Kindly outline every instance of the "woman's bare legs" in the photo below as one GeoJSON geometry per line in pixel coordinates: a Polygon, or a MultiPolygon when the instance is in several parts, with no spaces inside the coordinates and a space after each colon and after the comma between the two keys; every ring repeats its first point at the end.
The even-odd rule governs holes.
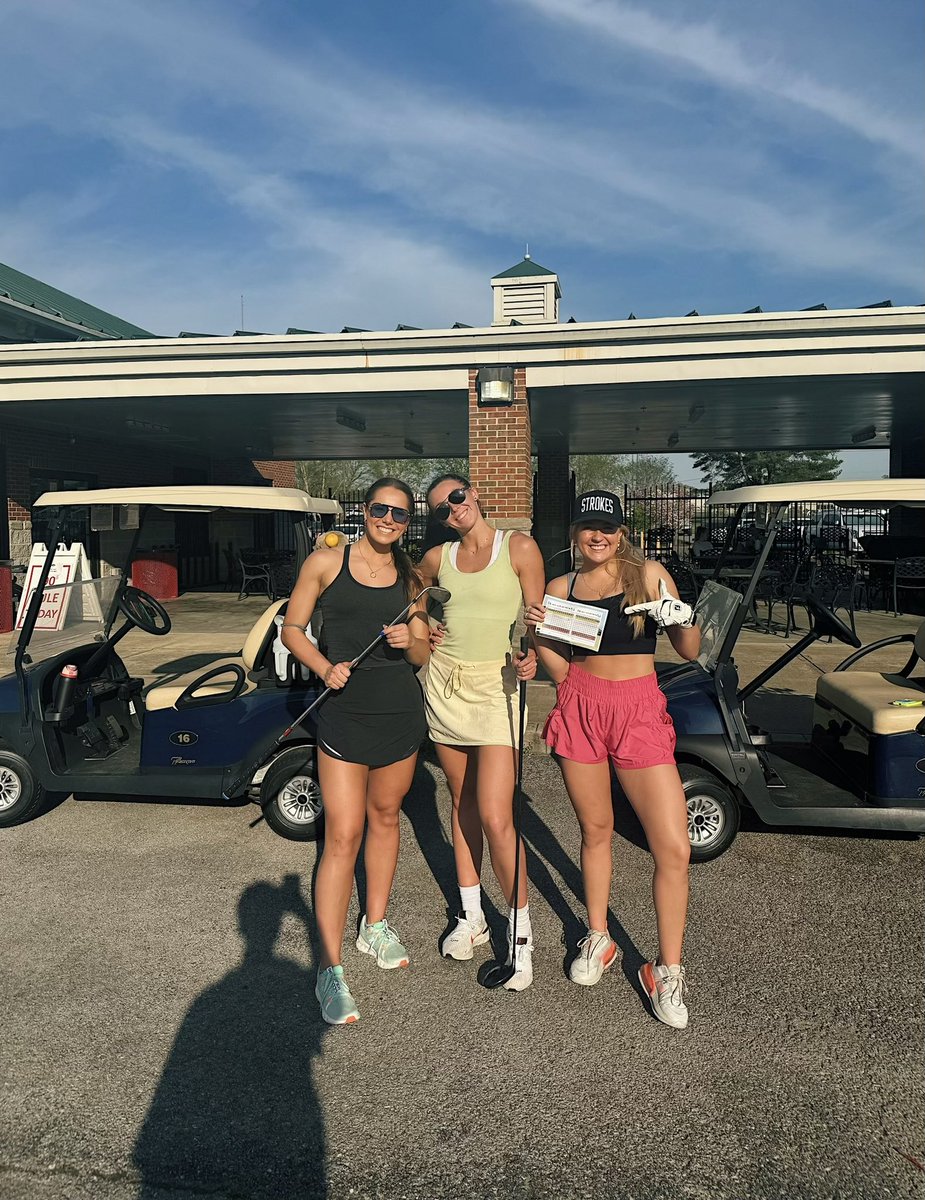
{"type": "Polygon", "coordinates": [[[337,760],[319,748],[317,754],[319,782],[323,794],[326,798],[324,846],[315,881],[315,912],[321,945],[319,969],[323,970],[341,962],[342,945],[357,856],[362,839],[367,810],[367,785],[370,772],[366,766],[337,760]]]}
{"type": "MultiPolygon", "coordinates": [[[[513,800],[516,766],[516,750],[506,746],[480,746],[473,749],[477,758],[476,791],[479,819],[488,843],[492,866],[504,896],[512,908],[515,859],[515,833],[513,819],[513,800]]],[[[521,843],[521,856],[519,890],[516,907],[523,908],[527,903],[527,881],[525,852],[521,843]]]]}
{"type": "Polygon", "coordinates": [[[366,817],[368,821],[364,857],[366,877],[366,920],[373,925],[385,916],[397,862],[399,849],[399,816],[403,799],[411,788],[417,757],[416,752],[408,758],[384,767],[369,769],[366,796],[366,817]]]}
{"type": "Polygon", "coordinates": [[[458,885],[463,887],[479,885],[483,853],[483,837],[477,802],[476,787],[477,758],[474,748],[443,745],[437,744],[436,748],[438,760],[447,780],[452,799],[451,831],[458,885]]]}
{"type": "MultiPolygon", "coordinates": [[[[505,746],[456,747],[437,745],[438,758],[446,776],[453,800],[452,832],[458,882],[460,887],[476,886],[480,881],[484,841],[487,837],[492,866],[506,900],[510,902],[513,890],[514,858],[513,794],[515,781],[516,752],[505,746]]],[[[525,853],[521,847],[521,869],[518,908],[527,904],[527,883],[525,853]]]]}
{"type": "Polygon", "coordinates": [[[616,774],[620,784],[642,825],[654,860],[653,893],[658,928],[659,962],[666,965],[680,964],[688,901],[690,849],[686,803],[678,769],[673,765],[661,765],[634,770],[617,769],[616,774]]]}
{"type": "Polygon", "coordinates": [[[614,828],[614,818],[609,761],[593,764],[581,763],[560,757],[559,762],[568,794],[577,816],[581,830],[581,844],[580,859],[589,929],[606,933],[612,876],[612,843],[614,828]]]}

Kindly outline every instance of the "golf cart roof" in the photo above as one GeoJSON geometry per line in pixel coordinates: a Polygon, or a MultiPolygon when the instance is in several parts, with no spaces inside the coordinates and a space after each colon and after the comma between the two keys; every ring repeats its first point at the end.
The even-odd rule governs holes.
{"type": "Polygon", "coordinates": [[[891,505],[925,506],[925,479],[896,478],[864,481],[838,480],[757,485],[713,493],[708,501],[710,505],[784,504],[796,502],[809,502],[887,507],[891,505]]]}
{"type": "Polygon", "coordinates": [[[252,486],[181,486],[170,486],[59,491],[44,492],[34,503],[35,507],[58,507],[100,505],[147,505],[169,510],[209,511],[216,509],[228,509],[341,515],[343,509],[337,500],[313,497],[300,489],[252,486]]]}

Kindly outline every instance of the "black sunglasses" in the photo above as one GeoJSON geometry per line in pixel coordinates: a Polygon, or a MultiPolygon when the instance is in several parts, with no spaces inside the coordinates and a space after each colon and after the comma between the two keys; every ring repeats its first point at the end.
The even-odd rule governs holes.
{"type": "Polygon", "coordinates": [[[435,507],[433,511],[435,518],[441,522],[445,522],[450,516],[450,505],[459,505],[465,502],[468,491],[468,487],[460,487],[450,492],[446,498],[446,501],[435,507]]]}
{"type": "Polygon", "coordinates": [[[367,505],[367,509],[371,517],[378,519],[384,518],[387,514],[391,513],[392,517],[396,524],[405,525],[410,521],[411,513],[409,509],[404,507],[390,505],[380,502],[373,502],[367,505]]]}

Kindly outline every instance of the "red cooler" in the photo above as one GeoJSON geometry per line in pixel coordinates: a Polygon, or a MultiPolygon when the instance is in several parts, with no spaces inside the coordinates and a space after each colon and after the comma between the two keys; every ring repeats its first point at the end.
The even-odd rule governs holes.
{"type": "Polygon", "coordinates": [[[0,565],[0,633],[13,631],[14,626],[14,613],[12,584],[13,574],[9,564],[0,565]]]}
{"type": "Polygon", "coordinates": [[[131,580],[133,586],[162,601],[176,599],[178,595],[178,579],[177,552],[173,550],[139,551],[133,560],[131,580]]]}

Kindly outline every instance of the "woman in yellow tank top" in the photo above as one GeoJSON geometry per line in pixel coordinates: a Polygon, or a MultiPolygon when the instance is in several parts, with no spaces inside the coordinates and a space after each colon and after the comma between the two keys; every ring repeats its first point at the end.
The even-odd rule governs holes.
{"type": "Polygon", "coordinates": [[[521,991],[532,983],[532,935],[527,899],[526,863],[521,848],[520,895],[513,897],[516,838],[512,819],[518,730],[517,679],[531,679],[537,670],[534,650],[523,656],[512,652],[512,632],[523,605],[541,603],[544,592],[544,568],[539,546],[526,533],[494,531],[482,515],[477,491],[464,477],[442,475],[431,484],[426,497],[432,513],[461,538],[459,542],[435,547],[424,556],[419,569],[426,585],[438,582],[452,594],[444,609],[444,632],[435,634],[433,655],[420,675],[430,735],[453,797],[452,836],[462,909],[455,928],[443,941],[440,952],[459,961],[473,958],[473,947],[488,942],[489,933],[482,909],[480,878],[484,839],[488,840],[491,863],[511,911],[517,908],[517,944],[512,955],[516,972],[505,988],[521,991]]]}

